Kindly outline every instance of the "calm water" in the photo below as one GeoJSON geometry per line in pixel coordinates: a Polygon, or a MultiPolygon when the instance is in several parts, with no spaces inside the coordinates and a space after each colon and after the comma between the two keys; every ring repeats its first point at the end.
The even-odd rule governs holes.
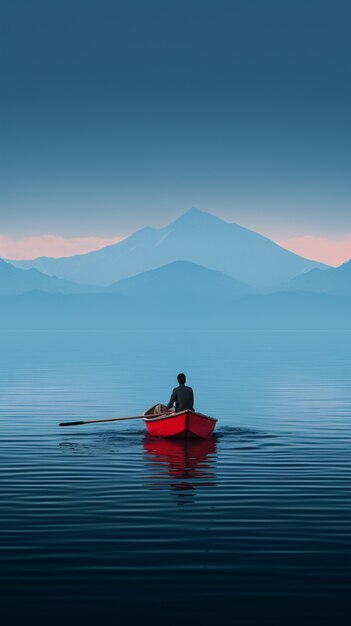
{"type": "Polygon", "coordinates": [[[0,465],[1,623],[131,624],[144,622],[166,624],[188,620],[193,624],[345,624],[349,621],[351,565],[351,334],[343,333],[63,333],[0,333],[0,465]],[[176,372],[184,370],[196,392],[196,408],[220,419],[215,439],[207,442],[185,443],[147,440],[142,422],[135,421],[61,429],[58,421],[133,415],[158,401],[167,402],[176,372]]]}

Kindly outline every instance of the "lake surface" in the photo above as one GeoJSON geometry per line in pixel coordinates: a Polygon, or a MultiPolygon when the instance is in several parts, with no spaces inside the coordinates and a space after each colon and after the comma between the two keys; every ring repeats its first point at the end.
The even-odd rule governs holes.
{"type": "Polygon", "coordinates": [[[0,508],[1,622],[6,626],[19,623],[111,624],[160,623],[223,624],[344,624],[349,623],[351,566],[351,333],[204,333],[37,333],[0,333],[0,508]],[[187,443],[147,439],[141,420],[59,429],[58,422],[138,414],[156,402],[167,402],[178,371],[185,371],[195,391],[197,409],[220,419],[213,439],[207,442],[187,443]]]}

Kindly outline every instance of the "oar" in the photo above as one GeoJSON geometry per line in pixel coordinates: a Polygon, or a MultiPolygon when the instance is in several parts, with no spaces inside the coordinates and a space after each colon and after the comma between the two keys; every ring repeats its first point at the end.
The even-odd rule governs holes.
{"type": "Polygon", "coordinates": [[[162,415],[158,414],[148,414],[150,415],[131,416],[127,417],[113,418],[95,420],[91,420],[71,422],[64,422],[59,424],[59,426],[75,426],[88,424],[95,423],[109,422],[129,420],[147,418],[159,416],[159,417],[162,415]]]}

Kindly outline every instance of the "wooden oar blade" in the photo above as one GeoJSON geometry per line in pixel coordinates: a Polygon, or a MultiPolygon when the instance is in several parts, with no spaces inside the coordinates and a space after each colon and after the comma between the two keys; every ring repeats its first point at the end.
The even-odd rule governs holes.
{"type": "Polygon", "coordinates": [[[79,421],[75,422],[64,422],[59,424],[59,426],[76,426],[85,424],[87,422],[82,421],[79,421]]]}

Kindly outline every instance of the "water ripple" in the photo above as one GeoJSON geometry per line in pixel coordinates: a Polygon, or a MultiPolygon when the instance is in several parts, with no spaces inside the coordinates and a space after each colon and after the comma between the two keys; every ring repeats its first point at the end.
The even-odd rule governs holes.
{"type": "Polygon", "coordinates": [[[1,421],[0,474],[0,577],[6,626],[33,612],[36,624],[67,621],[67,613],[72,623],[138,623],[151,610],[155,623],[184,619],[200,623],[240,624],[344,624],[348,623],[351,544],[351,387],[351,336],[347,334],[283,334],[198,333],[188,337],[188,347],[179,351],[179,336],[105,334],[31,333],[0,335],[0,417],[1,421]],[[193,380],[202,409],[221,418],[214,437],[208,441],[167,441],[148,438],[140,421],[59,429],[58,422],[137,413],[154,402],[155,382],[165,397],[176,370],[184,363],[193,380]],[[149,359],[155,347],[173,359],[149,359]]]}

